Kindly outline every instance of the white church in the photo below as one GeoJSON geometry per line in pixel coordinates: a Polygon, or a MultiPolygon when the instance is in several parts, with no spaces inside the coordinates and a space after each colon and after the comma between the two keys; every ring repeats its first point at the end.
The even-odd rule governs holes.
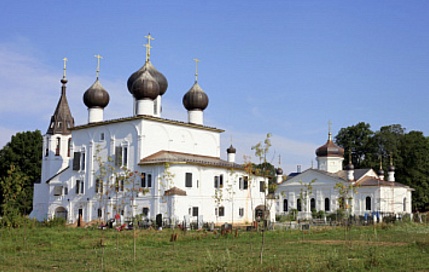
{"type": "Polygon", "coordinates": [[[110,101],[108,92],[102,86],[98,78],[99,66],[98,62],[96,81],[83,93],[83,100],[88,112],[88,120],[86,124],[75,125],[66,97],[66,62],[65,58],[60,99],[44,136],[41,183],[35,184],[32,217],[42,221],[58,217],[65,218],[69,224],[83,224],[97,220],[105,221],[119,216],[125,221],[137,216],[153,220],[159,217],[168,224],[197,223],[200,227],[203,222],[245,224],[251,224],[261,213],[269,215],[269,220],[273,220],[276,205],[268,206],[265,198],[267,194],[267,179],[247,173],[243,165],[235,163],[236,150],[232,145],[227,150],[227,160],[221,160],[220,135],[224,130],[204,125],[204,112],[210,100],[198,83],[198,72],[192,86],[183,96],[183,105],[188,113],[188,121],[179,121],[162,118],[162,97],[166,92],[168,85],[167,78],[153,66],[150,60],[150,36],[149,34],[144,65],[130,76],[127,83],[128,90],[134,99],[130,109],[132,116],[104,121],[104,112],[110,101]]]}
{"type": "Polygon", "coordinates": [[[387,177],[384,176],[384,172],[381,166],[377,173],[371,169],[355,169],[350,157],[349,163],[343,171],[344,149],[333,143],[331,132],[329,132],[327,142],[316,150],[317,169],[312,168],[296,173],[278,185],[276,193],[278,197],[276,213],[280,215],[286,215],[293,211],[297,213],[298,219],[312,219],[312,211],[322,211],[326,214],[336,213],[340,209],[351,215],[361,216],[382,221],[383,216],[394,216],[398,217],[412,213],[411,206],[412,188],[395,181],[395,168],[391,160],[387,177]]]}

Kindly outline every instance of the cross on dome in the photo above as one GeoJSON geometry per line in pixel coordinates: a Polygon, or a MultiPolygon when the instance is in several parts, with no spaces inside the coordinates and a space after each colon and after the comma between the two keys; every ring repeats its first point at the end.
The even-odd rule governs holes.
{"type": "Polygon", "coordinates": [[[63,59],[63,63],[64,61],[63,68],[63,78],[66,78],[66,64],[68,60],[66,57],[64,58],[63,59]]]}
{"type": "Polygon", "coordinates": [[[146,61],[149,61],[150,59],[150,49],[152,48],[150,44],[151,40],[155,40],[154,39],[149,32],[148,35],[143,37],[147,38],[147,44],[143,45],[146,47],[146,61]]]}
{"type": "Polygon", "coordinates": [[[100,55],[98,54],[93,56],[96,58],[97,58],[97,64],[96,75],[97,79],[99,78],[100,66],[100,60],[104,58],[100,55]]]}
{"type": "Polygon", "coordinates": [[[199,81],[198,80],[198,62],[199,62],[201,61],[197,58],[193,59],[195,62],[196,67],[195,78],[195,82],[199,81]]]}

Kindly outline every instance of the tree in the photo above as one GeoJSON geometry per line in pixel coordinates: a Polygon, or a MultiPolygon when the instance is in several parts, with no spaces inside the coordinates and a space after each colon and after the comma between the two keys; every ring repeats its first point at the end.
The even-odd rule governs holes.
{"type": "MultiPolygon", "coordinates": [[[[355,167],[360,168],[365,165],[365,160],[369,158],[373,152],[373,148],[371,140],[374,134],[374,133],[370,128],[370,124],[361,122],[353,126],[350,126],[346,128],[341,128],[339,132],[335,138],[337,144],[345,149],[345,157],[349,156],[348,152],[352,152],[352,157],[353,163],[355,167]]],[[[345,164],[348,164],[349,162],[344,161],[345,164]]]]}
{"type": "Polygon", "coordinates": [[[424,133],[417,131],[412,131],[404,135],[401,139],[398,152],[401,156],[401,165],[396,165],[397,158],[395,158],[395,162],[396,172],[395,170],[396,180],[409,186],[415,189],[412,200],[413,210],[421,210],[419,211],[429,210],[429,160],[428,156],[429,152],[429,139],[422,134],[424,133]]]}
{"type": "MultiPolygon", "coordinates": [[[[42,144],[43,139],[40,130],[35,131],[30,131],[17,133],[16,135],[12,136],[11,141],[4,146],[0,151],[0,179],[4,180],[9,175],[8,172],[14,165],[14,175],[26,176],[24,184],[22,184],[25,195],[21,195],[19,210],[19,214],[29,214],[32,209],[33,187],[34,183],[40,180],[41,170],[42,144]]],[[[0,203],[5,203],[4,194],[5,190],[7,190],[4,185],[0,185],[0,203]]],[[[0,214],[4,214],[2,210],[0,210],[0,214]]]]}

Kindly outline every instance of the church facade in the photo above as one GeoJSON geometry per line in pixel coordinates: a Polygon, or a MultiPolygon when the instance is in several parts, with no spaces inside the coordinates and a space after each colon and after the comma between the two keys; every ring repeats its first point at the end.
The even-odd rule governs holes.
{"type": "Polygon", "coordinates": [[[329,131],[328,140],[325,145],[319,147],[316,151],[317,169],[310,168],[301,173],[297,173],[278,185],[276,193],[278,197],[276,214],[286,215],[293,211],[297,213],[298,219],[312,219],[312,213],[321,211],[325,214],[335,213],[339,210],[352,215],[374,218],[379,221],[386,215],[399,217],[411,213],[412,188],[395,181],[395,169],[391,161],[386,178],[382,169],[376,172],[371,169],[355,169],[351,161],[343,171],[344,150],[333,142],[331,133],[329,131]]]}
{"type": "MultiPolygon", "coordinates": [[[[88,122],[81,125],[75,125],[66,97],[66,62],[64,62],[64,72],[60,99],[51,120],[46,134],[44,135],[41,183],[35,184],[32,217],[41,220],[49,220],[55,217],[63,217],[70,223],[90,222],[96,220],[104,221],[119,216],[130,219],[137,216],[154,220],[160,215],[167,224],[196,222],[201,226],[202,222],[245,224],[254,221],[257,214],[268,209],[266,203],[267,187],[265,178],[248,174],[243,165],[235,163],[236,150],[232,145],[227,150],[227,160],[221,160],[220,135],[224,130],[204,125],[203,114],[210,100],[198,83],[197,72],[193,86],[184,94],[182,102],[188,113],[188,120],[185,122],[161,118],[162,98],[169,86],[166,77],[153,66],[150,60],[150,37],[149,35],[145,64],[130,76],[127,83],[128,91],[133,97],[133,116],[104,121],[104,110],[110,102],[110,96],[98,79],[99,63],[95,82],[83,95],[83,101],[88,111],[88,122]]],[[[274,209],[270,216],[274,217],[274,209]]]]}

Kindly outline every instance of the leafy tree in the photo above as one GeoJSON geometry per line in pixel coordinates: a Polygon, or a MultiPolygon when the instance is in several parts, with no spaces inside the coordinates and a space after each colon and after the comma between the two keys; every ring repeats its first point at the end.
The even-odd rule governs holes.
{"type": "MultiPolygon", "coordinates": [[[[349,157],[349,152],[352,152],[352,157],[353,163],[356,168],[360,168],[365,167],[365,160],[369,157],[371,157],[370,153],[373,153],[373,148],[371,140],[374,134],[374,133],[370,128],[370,124],[361,122],[356,125],[341,129],[335,138],[336,143],[345,149],[345,157],[349,157]]],[[[348,161],[344,161],[345,165],[349,163],[348,161]]]]}
{"type": "MultiPolygon", "coordinates": [[[[19,213],[24,214],[29,214],[32,208],[33,184],[39,180],[40,180],[41,170],[42,144],[43,139],[40,130],[16,133],[17,134],[12,137],[10,142],[0,150],[0,179],[10,178],[8,171],[14,166],[14,173],[15,177],[19,176],[26,177],[22,185],[22,189],[25,195],[21,194],[20,197],[19,213]]],[[[4,197],[6,189],[5,185],[0,185],[0,203],[4,203],[6,201],[4,197]]],[[[3,214],[3,209],[0,213],[3,214]]]]}
{"type": "Polygon", "coordinates": [[[398,152],[401,157],[401,163],[399,166],[396,162],[398,159],[395,158],[395,163],[396,170],[395,172],[396,180],[409,186],[415,189],[413,193],[412,205],[414,210],[429,210],[429,156],[428,158],[429,150],[429,138],[425,137],[422,132],[416,131],[412,131],[402,136],[398,152]]]}

